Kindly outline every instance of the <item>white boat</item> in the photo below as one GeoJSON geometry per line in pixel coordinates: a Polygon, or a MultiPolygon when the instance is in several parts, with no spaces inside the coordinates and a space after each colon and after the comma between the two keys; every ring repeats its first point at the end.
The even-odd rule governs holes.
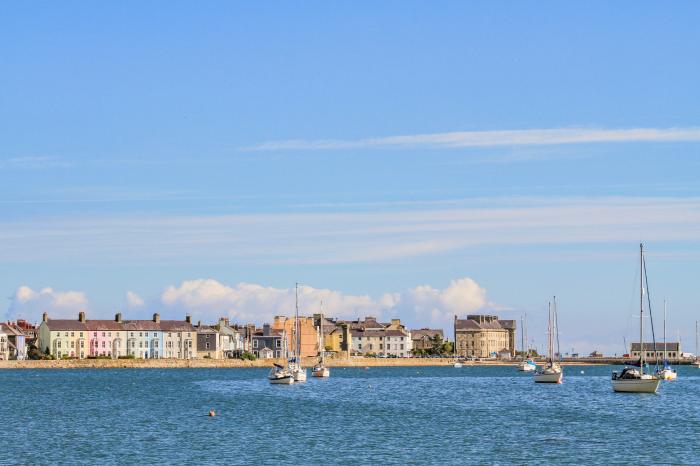
{"type": "Polygon", "coordinates": [[[274,364],[268,376],[268,379],[271,384],[290,384],[294,383],[294,376],[288,369],[283,366],[276,364],[274,364]]]}
{"type": "Polygon", "coordinates": [[[527,372],[531,371],[535,371],[537,368],[535,362],[530,359],[526,359],[528,360],[521,361],[518,366],[518,370],[521,371],[527,372]]]}
{"type": "MultiPolygon", "coordinates": [[[[646,393],[656,393],[658,389],[661,379],[654,375],[644,373],[645,359],[645,354],[643,342],[644,305],[645,283],[646,270],[645,266],[643,244],[640,244],[640,347],[640,358],[638,362],[638,368],[634,367],[626,367],[619,373],[616,371],[613,372],[611,381],[613,390],[617,392],[646,393]]],[[[647,295],[648,297],[648,282],[646,283],[647,295]]]]}
{"type": "Polygon", "coordinates": [[[543,368],[537,370],[534,374],[533,379],[535,383],[552,383],[561,384],[563,379],[563,370],[554,357],[559,357],[559,344],[557,318],[556,303],[556,297],[554,297],[553,304],[549,303],[548,338],[548,358],[543,368]],[[554,340],[556,334],[556,341],[557,351],[555,356],[554,349],[554,340]]]}
{"type": "Polygon", "coordinates": [[[288,363],[288,369],[292,374],[295,382],[305,382],[307,379],[307,370],[301,366],[301,330],[299,322],[298,290],[298,282],[295,288],[295,318],[293,332],[294,347],[293,356],[288,363]]]}
{"type": "MultiPolygon", "coordinates": [[[[322,309],[321,310],[319,324],[319,331],[318,354],[319,360],[317,364],[312,368],[312,377],[325,378],[330,376],[330,372],[329,368],[325,364],[325,353],[323,333],[323,324],[324,320],[323,316],[322,309]]],[[[322,308],[322,302],[321,305],[322,308]]]]}
{"type": "Polygon", "coordinates": [[[642,370],[630,367],[625,367],[619,375],[617,371],[613,372],[612,385],[615,392],[651,393],[656,393],[661,380],[657,377],[649,374],[644,374],[642,370]]]}
{"type": "Polygon", "coordinates": [[[535,362],[529,357],[529,344],[527,348],[525,343],[527,339],[526,334],[527,330],[526,323],[526,315],[524,320],[521,316],[521,350],[524,358],[525,359],[518,364],[518,370],[525,372],[533,371],[537,369],[535,362]]]}
{"type": "Polygon", "coordinates": [[[667,310],[666,300],[664,300],[664,315],[663,338],[664,349],[663,352],[663,368],[658,369],[655,374],[659,379],[668,381],[677,379],[677,374],[676,370],[672,369],[667,358],[666,326],[667,310]]]}
{"type": "Polygon", "coordinates": [[[454,362],[453,367],[456,368],[462,368],[463,366],[463,364],[458,360],[454,362]]]}

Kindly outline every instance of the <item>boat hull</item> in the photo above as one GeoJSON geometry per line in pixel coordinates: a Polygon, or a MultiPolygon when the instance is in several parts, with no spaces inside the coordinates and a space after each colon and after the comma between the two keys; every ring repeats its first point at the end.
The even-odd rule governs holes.
{"type": "Polygon", "coordinates": [[[307,380],[307,373],[305,369],[299,369],[294,371],[293,376],[293,380],[296,382],[303,382],[307,380]]]}
{"type": "Polygon", "coordinates": [[[271,384],[284,384],[288,385],[294,383],[294,377],[291,375],[287,376],[286,376],[274,378],[269,378],[270,385],[271,384]]]}
{"type": "Polygon", "coordinates": [[[548,383],[561,384],[563,379],[563,372],[556,373],[535,373],[533,376],[535,383],[548,383]]]}
{"type": "Polygon", "coordinates": [[[658,372],[657,375],[661,380],[675,380],[677,377],[677,373],[674,371],[669,369],[665,369],[658,372]]]}
{"type": "Polygon", "coordinates": [[[615,392],[638,393],[656,393],[660,384],[661,380],[657,378],[647,378],[643,379],[624,379],[612,380],[612,387],[615,392]]]}
{"type": "Polygon", "coordinates": [[[528,372],[536,370],[536,365],[526,364],[521,364],[517,367],[519,371],[528,372]]]}
{"type": "Polygon", "coordinates": [[[313,370],[312,372],[312,376],[315,377],[322,378],[329,377],[330,375],[330,371],[328,368],[324,367],[322,368],[318,368],[313,370]]]}

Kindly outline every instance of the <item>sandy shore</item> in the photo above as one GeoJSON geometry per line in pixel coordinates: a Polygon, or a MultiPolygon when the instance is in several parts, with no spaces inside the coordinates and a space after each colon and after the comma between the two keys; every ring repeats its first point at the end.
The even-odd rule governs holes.
{"type": "MultiPolygon", "coordinates": [[[[79,360],[0,361],[0,369],[77,369],[94,368],[99,369],[128,368],[234,368],[271,367],[274,361],[270,359],[251,361],[232,359],[221,360],[207,359],[180,360],[174,359],[152,359],[148,360],[132,359],[113,360],[105,359],[85,359],[79,360]]],[[[424,366],[449,366],[454,364],[454,358],[402,358],[392,359],[354,357],[347,359],[335,358],[327,360],[327,366],[332,367],[361,367],[424,366]]],[[[491,361],[468,362],[464,366],[515,366],[517,362],[491,361]]],[[[316,358],[308,358],[303,361],[303,366],[310,367],[316,362],[316,358]]],[[[595,363],[583,362],[570,363],[564,362],[563,365],[590,365],[595,363]]]]}

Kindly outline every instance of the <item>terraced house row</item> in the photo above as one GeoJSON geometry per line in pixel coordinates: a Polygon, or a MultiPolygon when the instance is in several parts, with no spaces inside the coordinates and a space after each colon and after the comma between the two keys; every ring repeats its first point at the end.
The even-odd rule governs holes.
{"type": "Polygon", "coordinates": [[[43,352],[58,358],[69,357],[82,359],[89,357],[131,357],[147,359],[159,358],[191,359],[200,357],[215,358],[230,357],[234,352],[243,352],[243,336],[232,329],[224,330],[228,322],[224,319],[214,326],[193,325],[189,314],[183,321],[173,320],[162,320],[157,312],[151,320],[122,320],[121,312],[116,314],[114,320],[87,320],[85,312],[80,312],[77,320],[65,319],[50,319],[47,313],[43,314],[42,322],[39,327],[38,346],[43,352]]]}

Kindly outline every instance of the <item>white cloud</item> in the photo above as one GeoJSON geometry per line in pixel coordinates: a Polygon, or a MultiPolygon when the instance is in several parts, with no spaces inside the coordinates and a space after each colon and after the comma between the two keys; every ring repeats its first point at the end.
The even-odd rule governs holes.
{"type": "MultiPolygon", "coordinates": [[[[320,312],[322,300],[324,315],[350,319],[371,315],[383,319],[398,317],[412,326],[436,325],[440,327],[449,326],[453,316],[492,307],[486,298],[486,291],[470,278],[460,278],[451,282],[445,289],[437,289],[427,285],[419,286],[402,292],[386,293],[376,299],[366,295],[353,295],[338,291],[303,286],[299,288],[300,313],[307,315],[320,312]]],[[[166,288],[159,299],[168,314],[178,315],[190,312],[195,320],[214,321],[221,316],[227,316],[235,321],[243,323],[250,322],[261,323],[271,321],[275,315],[293,315],[295,308],[295,288],[277,288],[247,283],[240,283],[231,287],[212,278],[183,281],[180,285],[166,288]]]]}
{"type": "Polygon", "coordinates": [[[77,312],[88,309],[88,301],[85,293],[76,291],[56,291],[49,287],[36,291],[25,285],[19,287],[11,298],[11,303],[8,309],[6,318],[10,319],[23,318],[31,321],[39,319],[44,311],[49,313],[51,318],[70,318],[77,317],[77,312]]]}
{"type": "Polygon", "coordinates": [[[139,295],[132,291],[128,291],[126,294],[126,300],[127,306],[129,309],[143,307],[145,303],[143,299],[139,295]]]}
{"type": "Polygon", "coordinates": [[[466,147],[484,147],[514,145],[550,145],[619,142],[673,142],[700,141],[700,128],[689,127],[687,128],[642,128],[620,129],[580,128],[561,128],[514,130],[470,131],[424,134],[394,136],[348,140],[327,139],[323,140],[287,140],[267,142],[243,149],[260,151],[299,150],[331,150],[385,148],[439,148],[448,149],[466,147]]]}

